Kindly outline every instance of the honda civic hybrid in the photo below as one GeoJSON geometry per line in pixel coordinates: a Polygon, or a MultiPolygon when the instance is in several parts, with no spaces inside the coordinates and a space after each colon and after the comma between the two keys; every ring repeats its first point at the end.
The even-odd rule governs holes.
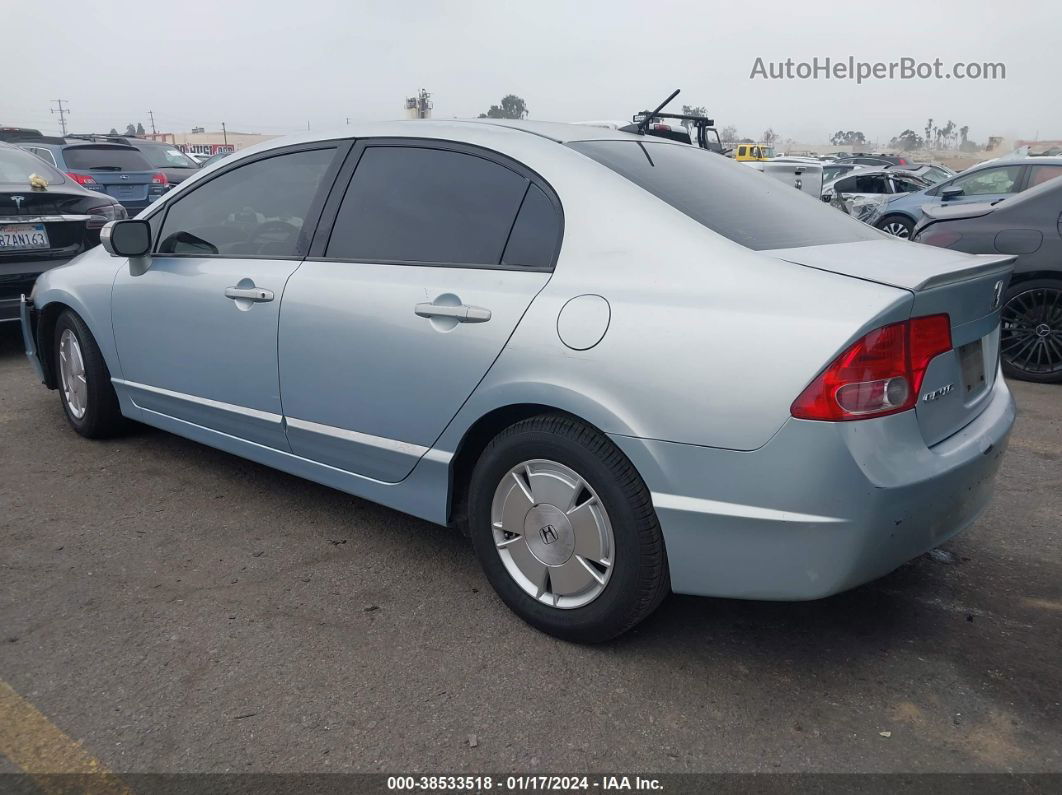
{"type": "Polygon", "coordinates": [[[580,125],[457,120],[378,123],[263,143],[198,172],[134,219],[107,224],[100,247],[42,276],[20,308],[28,355],[43,383],[57,391],[72,429],[90,439],[115,434],[128,420],[144,423],[467,533],[488,580],[506,604],[531,625],[562,638],[592,642],[617,636],[647,616],[668,593],[774,600],[814,600],[867,582],[942,543],[974,521],[989,501],[1016,410],[999,368],[1000,303],[1013,267],[1009,255],[978,256],[897,240],[739,163],[679,142],[580,125]]]}

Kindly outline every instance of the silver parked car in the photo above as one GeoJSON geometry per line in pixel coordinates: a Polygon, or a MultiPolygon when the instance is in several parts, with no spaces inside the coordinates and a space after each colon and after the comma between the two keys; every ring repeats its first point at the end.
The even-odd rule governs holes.
{"type": "Polygon", "coordinates": [[[649,614],[668,592],[773,600],[817,599],[877,578],[947,539],[973,521],[988,502],[1015,413],[999,368],[999,304],[1011,271],[1011,257],[969,255],[895,240],[789,187],[711,152],[653,137],[571,125],[483,120],[399,122],[346,127],[342,135],[269,141],[191,177],[135,220],[109,223],[101,247],[41,276],[21,312],[28,353],[44,383],[57,390],[72,428],[88,438],[113,434],[128,417],[468,533],[490,583],[516,613],[541,630],[575,640],[599,641],[622,633],[649,614]]]}

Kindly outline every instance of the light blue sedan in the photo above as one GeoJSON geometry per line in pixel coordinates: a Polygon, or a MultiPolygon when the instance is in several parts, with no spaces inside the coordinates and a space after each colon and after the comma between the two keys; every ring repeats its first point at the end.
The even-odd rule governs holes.
{"type": "Polygon", "coordinates": [[[757,599],[815,599],[879,577],[970,525],[988,503],[1014,417],[1014,403],[999,371],[999,301],[1012,269],[1010,256],[977,257],[893,240],[776,180],[689,144],[577,125],[484,121],[399,122],[346,127],[340,135],[271,141],[204,168],[134,220],[109,223],[98,248],[42,275],[20,308],[27,353],[43,383],[57,390],[71,427],[87,438],[107,437],[133,419],[468,533],[491,586],[520,617],[548,633],[582,642],[613,638],[647,616],[669,592],[757,599]]]}
{"type": "Polygon", "coordinates": [[[922,208],[928,206],[950,206],[974,202],[989,203],[1004,199],[1062,174],[1062,157],[1038,157],[1034,159],[996,160],[973,167],[949,179],[939,182],[924,190],[901,194],[890,198],[889,202],[876,226],[889,234],[905,239],[910,238],[913,229],[925,216],[922,208]]]}

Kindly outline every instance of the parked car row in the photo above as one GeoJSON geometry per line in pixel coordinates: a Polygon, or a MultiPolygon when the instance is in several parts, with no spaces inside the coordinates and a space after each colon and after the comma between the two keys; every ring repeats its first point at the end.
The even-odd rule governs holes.
{"type": "Polygon", "coordinates": [[[48,269],[64,263],[98,243],[100,230],[107,222],[127,218],[127,210],[112,196],[88,189],[72,176],[68,176],[23,149],[0,142],[0,323],[17,320],[20,295],[30,292],[38,275],[48,269]]]}

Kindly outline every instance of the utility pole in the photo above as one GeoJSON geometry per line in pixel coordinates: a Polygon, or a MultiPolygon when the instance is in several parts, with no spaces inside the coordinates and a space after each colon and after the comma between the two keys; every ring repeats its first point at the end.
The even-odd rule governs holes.
{"type": "Polygon", "coordinates": [[[223,140],[225,145],[227,146],[227,133],[225,121],[221,123],[223,134],[223,140]]]}
{"type": "Polygon", "coordinates": [[[66,136],[67,130],[65,116],[70,113],[69,107],[64,108],[63,103],[65,102],[69,102],[69,100],[57,99],[56,100],[52,100],[58,104],[58,108],[50,108],[50,113],[59,115],[59,122],[63,136],[66,136]]]}
{"type": "Polygon", "coordinates": [[[157,131],[154,119],[153,110],[148,111],[151,123],[152,131],[153,135],[157,135],[157,131]]]}
{"type": "Polygon", "coordinates": [[[346,117],[346,125],[349,126],[350,122],[350,116],[346,117]]]}

